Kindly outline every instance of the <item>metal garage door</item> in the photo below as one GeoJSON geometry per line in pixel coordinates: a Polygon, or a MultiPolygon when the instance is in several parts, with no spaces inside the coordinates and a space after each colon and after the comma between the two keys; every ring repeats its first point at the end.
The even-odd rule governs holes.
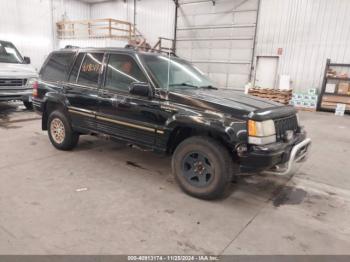
{"type": "Polygon", "coordinates": [[[259,0],[180,0],[178,4],[176,38],[176,54],[192,62],[212,79],[222,87],[243,90],[245,85],[249,80],[253,51],[259,0]]]}

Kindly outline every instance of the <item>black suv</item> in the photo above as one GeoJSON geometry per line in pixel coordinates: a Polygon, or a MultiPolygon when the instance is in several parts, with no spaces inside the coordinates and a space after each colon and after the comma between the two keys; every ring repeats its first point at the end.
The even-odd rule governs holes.
{"type": "Polygon", "coordinates": [[[36,111],[42,114],[42,129],[47,131],[52,144],[59,150],[69,150],[76,146],[80,135],[87,134],[101,134],[120,141],[172,155],[172,171],[181,188],[192,196],[209,199],[221,197],[236,174],[263,171],[279,175],[287,175],[294,171],[294,164],[305,159],[311,142],[299,124],[296,110],[291,106],[283,106],[277,103],[246,95],[241,92],[216,88],[212,82],[197,68],[175,56],[168,56],[157,53],[141,52],[130,49],[105,48],[101,49],[65,49],[51,53],[44,64],[40,72],[39,82],[34,85],[33,104],[36,111]]]}

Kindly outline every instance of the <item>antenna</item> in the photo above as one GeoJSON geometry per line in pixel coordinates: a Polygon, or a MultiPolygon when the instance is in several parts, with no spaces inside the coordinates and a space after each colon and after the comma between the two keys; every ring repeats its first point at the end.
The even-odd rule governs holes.
{"type": "Polygon", "coordinates": [[[169,50],[168,55],[168,70],[167,75],[168,73],[167,78],[167,99],[168,97],[169,90],[170,80],[170,65],[171,59],[170,61],[171,57],[171,53],[169,50]]]}

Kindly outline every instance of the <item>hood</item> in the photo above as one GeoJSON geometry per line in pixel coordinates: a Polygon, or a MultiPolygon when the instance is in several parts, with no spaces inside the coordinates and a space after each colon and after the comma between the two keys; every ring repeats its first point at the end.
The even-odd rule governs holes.
{"type": "MultiPolygon", "coordinates": [[[[254,115],[264,116],[267,118],[278,117],[278,111],[280,111],[281,107],[286,108],[292,108],[269,100],[245,94],[241,91],[238,91],[226,89],[189,89],[183,89],[172,90],[169,94],[169,100],[182,104],[195,107],[199,107],[205,110],[220,112],[232,115],[236,117],[242,118],[250,117],[254,115]]],[[[284,114],[290,114],[293,113],[289,110],[284,109],[284,114]]]]}
{"type": "Polygon", "coordinates": [[[31,65],[27,64],[23,64],[5,63],[0,63],[0,78],[24,78],[37,77],[38,75],[36,71],[31,65]]]}

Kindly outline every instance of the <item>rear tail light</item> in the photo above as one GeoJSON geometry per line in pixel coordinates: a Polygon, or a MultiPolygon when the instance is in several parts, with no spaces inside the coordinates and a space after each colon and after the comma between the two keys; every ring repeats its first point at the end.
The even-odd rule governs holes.
{"type": "Polygon", "coordinates": [[[38,97],[38,88],[39,84],[38,86],[38,81],[34,80],[36,81],[33,81],[32,86],[33,89],[32,94],[33,97],[38,97]]]}

